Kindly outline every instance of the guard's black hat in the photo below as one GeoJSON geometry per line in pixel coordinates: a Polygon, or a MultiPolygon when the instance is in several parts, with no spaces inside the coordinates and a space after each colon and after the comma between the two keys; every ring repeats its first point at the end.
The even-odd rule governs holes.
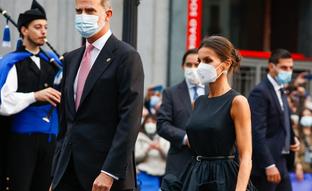
{"type": "Polygon", "coordinates": [[[44,19],[47,20],[45,11],[43,7],[35,0],[33,0],[31,7],[31,9],[26,11],[25,12],[20,14],[18,20],[18,24],[17,22],[19,32],[22,26],[26,26],[31,22],[34,20],[40,19],[44,19]]]}

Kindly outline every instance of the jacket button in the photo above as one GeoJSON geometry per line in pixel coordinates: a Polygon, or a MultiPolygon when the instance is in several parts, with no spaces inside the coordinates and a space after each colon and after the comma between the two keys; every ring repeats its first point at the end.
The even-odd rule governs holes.
{"type": "Polygon", "coordinates": [[[49,85],[46,83],[44,83],[44,87],[47,88],[49,85]]]}

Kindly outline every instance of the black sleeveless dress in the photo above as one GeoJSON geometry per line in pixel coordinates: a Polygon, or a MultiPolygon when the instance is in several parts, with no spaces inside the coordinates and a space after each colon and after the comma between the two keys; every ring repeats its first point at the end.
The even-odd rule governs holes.
{"type": "MultiPolygon", "coordinates": [[[[201,156],[204,158],[198,158],[194,157],[191,163],[187,167],[180,179],[182,186],[182,191],[235,191],[239,167],[237,161],[228,156],[233,156],[235,140],[236,140],[234,124],[230,113],[232,102],[235,96],[239,95],[235,90],[229,90],[228,92],[218,97],[208,98],[207,95],[199,97],[196,101],[194,110],[186,128],[187,135],[193,152],[195,156],[201,156]]],[[[256,190],[250,183],[247,190],[256,190]]]]}

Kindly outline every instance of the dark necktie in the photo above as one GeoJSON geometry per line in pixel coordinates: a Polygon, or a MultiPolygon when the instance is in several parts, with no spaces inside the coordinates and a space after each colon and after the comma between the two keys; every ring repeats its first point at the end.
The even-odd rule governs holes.
{"type": "Polygon", "coordinates": [[[193,88],[194,92],[193,97],[193,101],[195,101],[198,97],[197,88],[198,90],[197,86],[194,86],[193,88]]]}
{"type": "Polygon", "coordinates": [[[290,142],[290,134],[291,128],[290,119],[290,115],[288,106],[287,95],[285,93],[285,89],[283,88],[280,89],[281,95],[281,96],[283,104],[284,123],[284,127],[286,134],[285,138],[285,142],[284,151],[289,152],[290,142]]]}

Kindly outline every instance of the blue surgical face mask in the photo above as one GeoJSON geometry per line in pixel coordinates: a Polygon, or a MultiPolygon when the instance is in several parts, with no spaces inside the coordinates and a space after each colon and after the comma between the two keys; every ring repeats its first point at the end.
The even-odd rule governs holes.
{"type": "Polygon", "coordinates": [[[287,84],[291,81],[292,75],[292,71],[289,71],[277,70],[278,73],[276,77],[275,78],[278,84],[283,85],[287,84]]]}
{"type": "Polygon", "coordinates": [[[95,15],[77,14],[75,18],[75,27],[81,35],[82,37],[87,38],[91,37],[92,36],[98,32],[103,26],[100,28],[98,25],[98,21],[99,17],[95,15]]]}
{"type": "Polygon", "coordinates": [[[312,116],[303,116],[300,121],[301,126],[306,127],[311,127],[312,125],[312,116]]]}
{"type": "Polygon", "coordinates": [[[155,107],[161,100],[159,96],[153,95],[150,99],[150,107],[155,107]]]}

